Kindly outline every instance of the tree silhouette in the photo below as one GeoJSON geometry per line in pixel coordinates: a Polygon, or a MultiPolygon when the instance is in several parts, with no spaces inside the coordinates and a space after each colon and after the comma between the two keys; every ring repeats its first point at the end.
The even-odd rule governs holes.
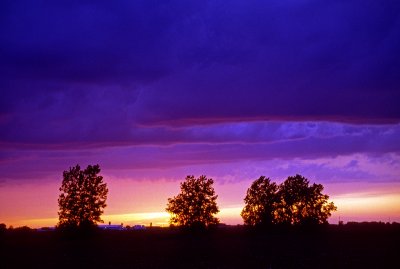
{"type": "Polygon", "coordinates": [[[251,186],[248,190],[245,199],[245,206],[242,211],[241,215],[245,224],[253,226],[258,225],[282,224],[305,225],[311,225],[327,223],[327,219],[331,216],[331,212],[337,209],[332,202],[328,202],[329,196],[322,193],[324,187],[320,184],[309,184],[309,180],[299,174],[292,177],[288,177],[282,184],[278,185],[263,176],[253,182],[251,186]]]}
{"type": "Polygon", "coordinates": [[[106,205],[106,201],[108,192],[107,184],[103,182],[103,177],[98,175],[100,173],[100,169],[99,165],[89,165],[85,170],[81,170],[80,166],[78,165],[69,169],[69,171],[64,171],[62,185],[59,190],[62,192],[59,197],[58,201],[59,207],[58,216],[59,214],[59,221],[58,226],[60,227],[79,228],[92,226],[99,222],[103,222],[100,217],[106,205]]]}
{"type": "Polygon", "coordinates": [[[247,191],[245,199],[244,198],[245,206],[242,211],[241,214],[245,224],[254,226],[257,225],[270,225],[276,222],[275,218],[275,214],[277,207],[277,202],[279,201],[278,192],[277,194],[278,188],[277,184],[273,182],[268,178],[262,176],[253,182],[251,186],[247,191]]]}
{"type": "Polygon", "coordinates": [[[328,202],[329,196],[322,193],[324,187],[320,184],[315,184],[309,185],[309,180],[300,175],[297,175],[292,177],[288,177],[279,187],[279,193],[281,200],[277,215],[279,223],[295,224],[299,224],[303,225],[308,224],[320,224],[327,223],[327,219],[331,216],[331,212],[337,209],[333,202],[328,202]]]}
{"type": "Polygon", "coordinates": [[[187,176],[184,182],[183,181],[180,185],[181,192],[177,196],[168,199],[166,211],[171,214],[170,223],[185,227],[206,227],[210,225],[219,223],[219,220],[213,216],[219,212],[216,201],[217,196],[213,187],[213,179],[207,177],[203,175],[198,178],[191,176],[187,176]]]}
{"type": "Polygon", "coordinates": [[[0,223],[0,234],[6,233],[4,232],[8,229],[7,228],[6,224],[2,223],[0,223]]]}

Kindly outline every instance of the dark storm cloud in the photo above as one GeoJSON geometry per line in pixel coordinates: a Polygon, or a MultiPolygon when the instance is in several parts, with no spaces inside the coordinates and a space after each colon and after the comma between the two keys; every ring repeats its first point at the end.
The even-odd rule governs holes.
{"type": "MultiPolygon", "coordinates": [[[[191,126],[195,123],[205,124],[243,121],[284,120],[319,120],[355,122],[359,123],[398,121],[400,117],[399,101],[400,39],[400,4],[396,1],[323,1],[202,1],[196,4],[188,1],[121,1],[111,4],[107,1],[3,1],[1,5],[0,33],[1,81],[0,119],[1,139],[4,143],[50,144],[59,143],[150,143],[168,143],[189,140],[187,132],[167,128],[191,126]],[[141,128],[159,124],[160,132],[141,128]]],[[[193,131],[195,136],[203,127],[193,131]]]]}
{"type": "Polygon", "coordinates": [[[375,1],[328,2],[305,1],[301,3],[271,4],[271,2],[256,5],[252,2],[208,9],[203,16],[192,18],[187,25],[183,25],[181,32],[188,39],[178,45],[181,49],[178,55],[186,69],[161,79],[144,94],[140,102],[145,112],[141,121],[165,124],[188,124],[199,122],[262,119],[321,119],[358,122],[388,120],[398,120],[400,111],[396,103],[400,96],[400,82],[398,74],[400,67],[400,35],[399,4],[379,3],[375,1]]]}
{"type": "Polygon", "coordinates": [[[3,4],[2,35],[1,39],[2,43],[3,68],[7,72],[19,78],[27,78],[35,80],[52,80],[67,82],[92,82],[100,84],[106,82],[127,81],[140,81],[153,80],[166,71],[169,64],[168,42],[165,30],[172,21],[171,14],[161,12],[162,7],[157,9],[146,1],[132,3],[128,2],[109,6],[107,2],[87,1],[69,1],[64,4],[60,1],[56,3],[51,1],[16,1],[9,4],[3,4]]]}

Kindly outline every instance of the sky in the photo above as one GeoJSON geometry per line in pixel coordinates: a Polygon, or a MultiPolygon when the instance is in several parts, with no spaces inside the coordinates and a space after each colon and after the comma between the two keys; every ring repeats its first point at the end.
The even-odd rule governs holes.
{"type": "Polygon", "coordinates": [[[64,170],[76,165],[100,164],[102,175],[110,190],[103,220],[108,223],[168,225],[168,215],[165,211],[167,199],[179,194],[179,183],[188,175],[205,175],[214,179],[221,223],[243,224],[240,214],[246,190],[254,180],[263,175],[279,183],[296,174],[301,174],[312,182],[324,184],[324,191],[339,208],[328,221],[400,221],[400,2],[359,0],[339,1],[298,0],[242,1],[69,1],[5,1],[0,2],[0,221],[8,225],[37,227],[53,226],[57,223],[58,197],[64,170]]]}

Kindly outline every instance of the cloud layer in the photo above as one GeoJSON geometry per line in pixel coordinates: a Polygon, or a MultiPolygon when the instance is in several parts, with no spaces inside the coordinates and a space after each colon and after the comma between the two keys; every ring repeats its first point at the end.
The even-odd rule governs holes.
{"type": "Polygon", "coordinates": [[[283,160],[333,158],[360,154],[366,158],[399,155],[400,85],[400,4],[396,1],[277,1],[203,1],[196,3],[181,1],[120,1],[111,5],[108,1],[3,1],[0,5],[0,91],[0,170],[3,180],[46,177],[77,163],[102,163],[111,170],[176,169],[205,165],[283,160]]]}
{"type": "Polygon", "coordinates": [[[362,123],[399,122],[400,80],[398,74],[400,67],[400,4],[396,1],[348,1],[344,2],[294,1],[232,1],[228,3],[216,1],[204,1],[200,3],[139,1],[123,1],[118,3],[83,1],[72,2],[26,1],[2,1],[0,29],[1,86],[0,117],[1,140],[7,142],[39,143],[80,142],[107,142],[127,139],[142,126],[190,126],[194,124],[275,120],[328,121],[362,123]]]}

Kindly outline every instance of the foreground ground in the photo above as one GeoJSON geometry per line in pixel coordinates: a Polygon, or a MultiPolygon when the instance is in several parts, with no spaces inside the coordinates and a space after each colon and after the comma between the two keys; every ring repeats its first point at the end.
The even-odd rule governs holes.
{"type": "Polygon", "coordinates": [[[266,232],[248,230],[238,227],[222,228],[204,233],[190,233],[167,229],[150,229],[143,231],[101,231],[88,238],[69,238],[55,232],[9,231],[0,235],[0,268],[160,268],[348,268],[396,268],[400,263],[399,247],[400,237],[399,225],[381,225],[331,226],[319,231],[310,231],[278,230],[266,232]]]}

